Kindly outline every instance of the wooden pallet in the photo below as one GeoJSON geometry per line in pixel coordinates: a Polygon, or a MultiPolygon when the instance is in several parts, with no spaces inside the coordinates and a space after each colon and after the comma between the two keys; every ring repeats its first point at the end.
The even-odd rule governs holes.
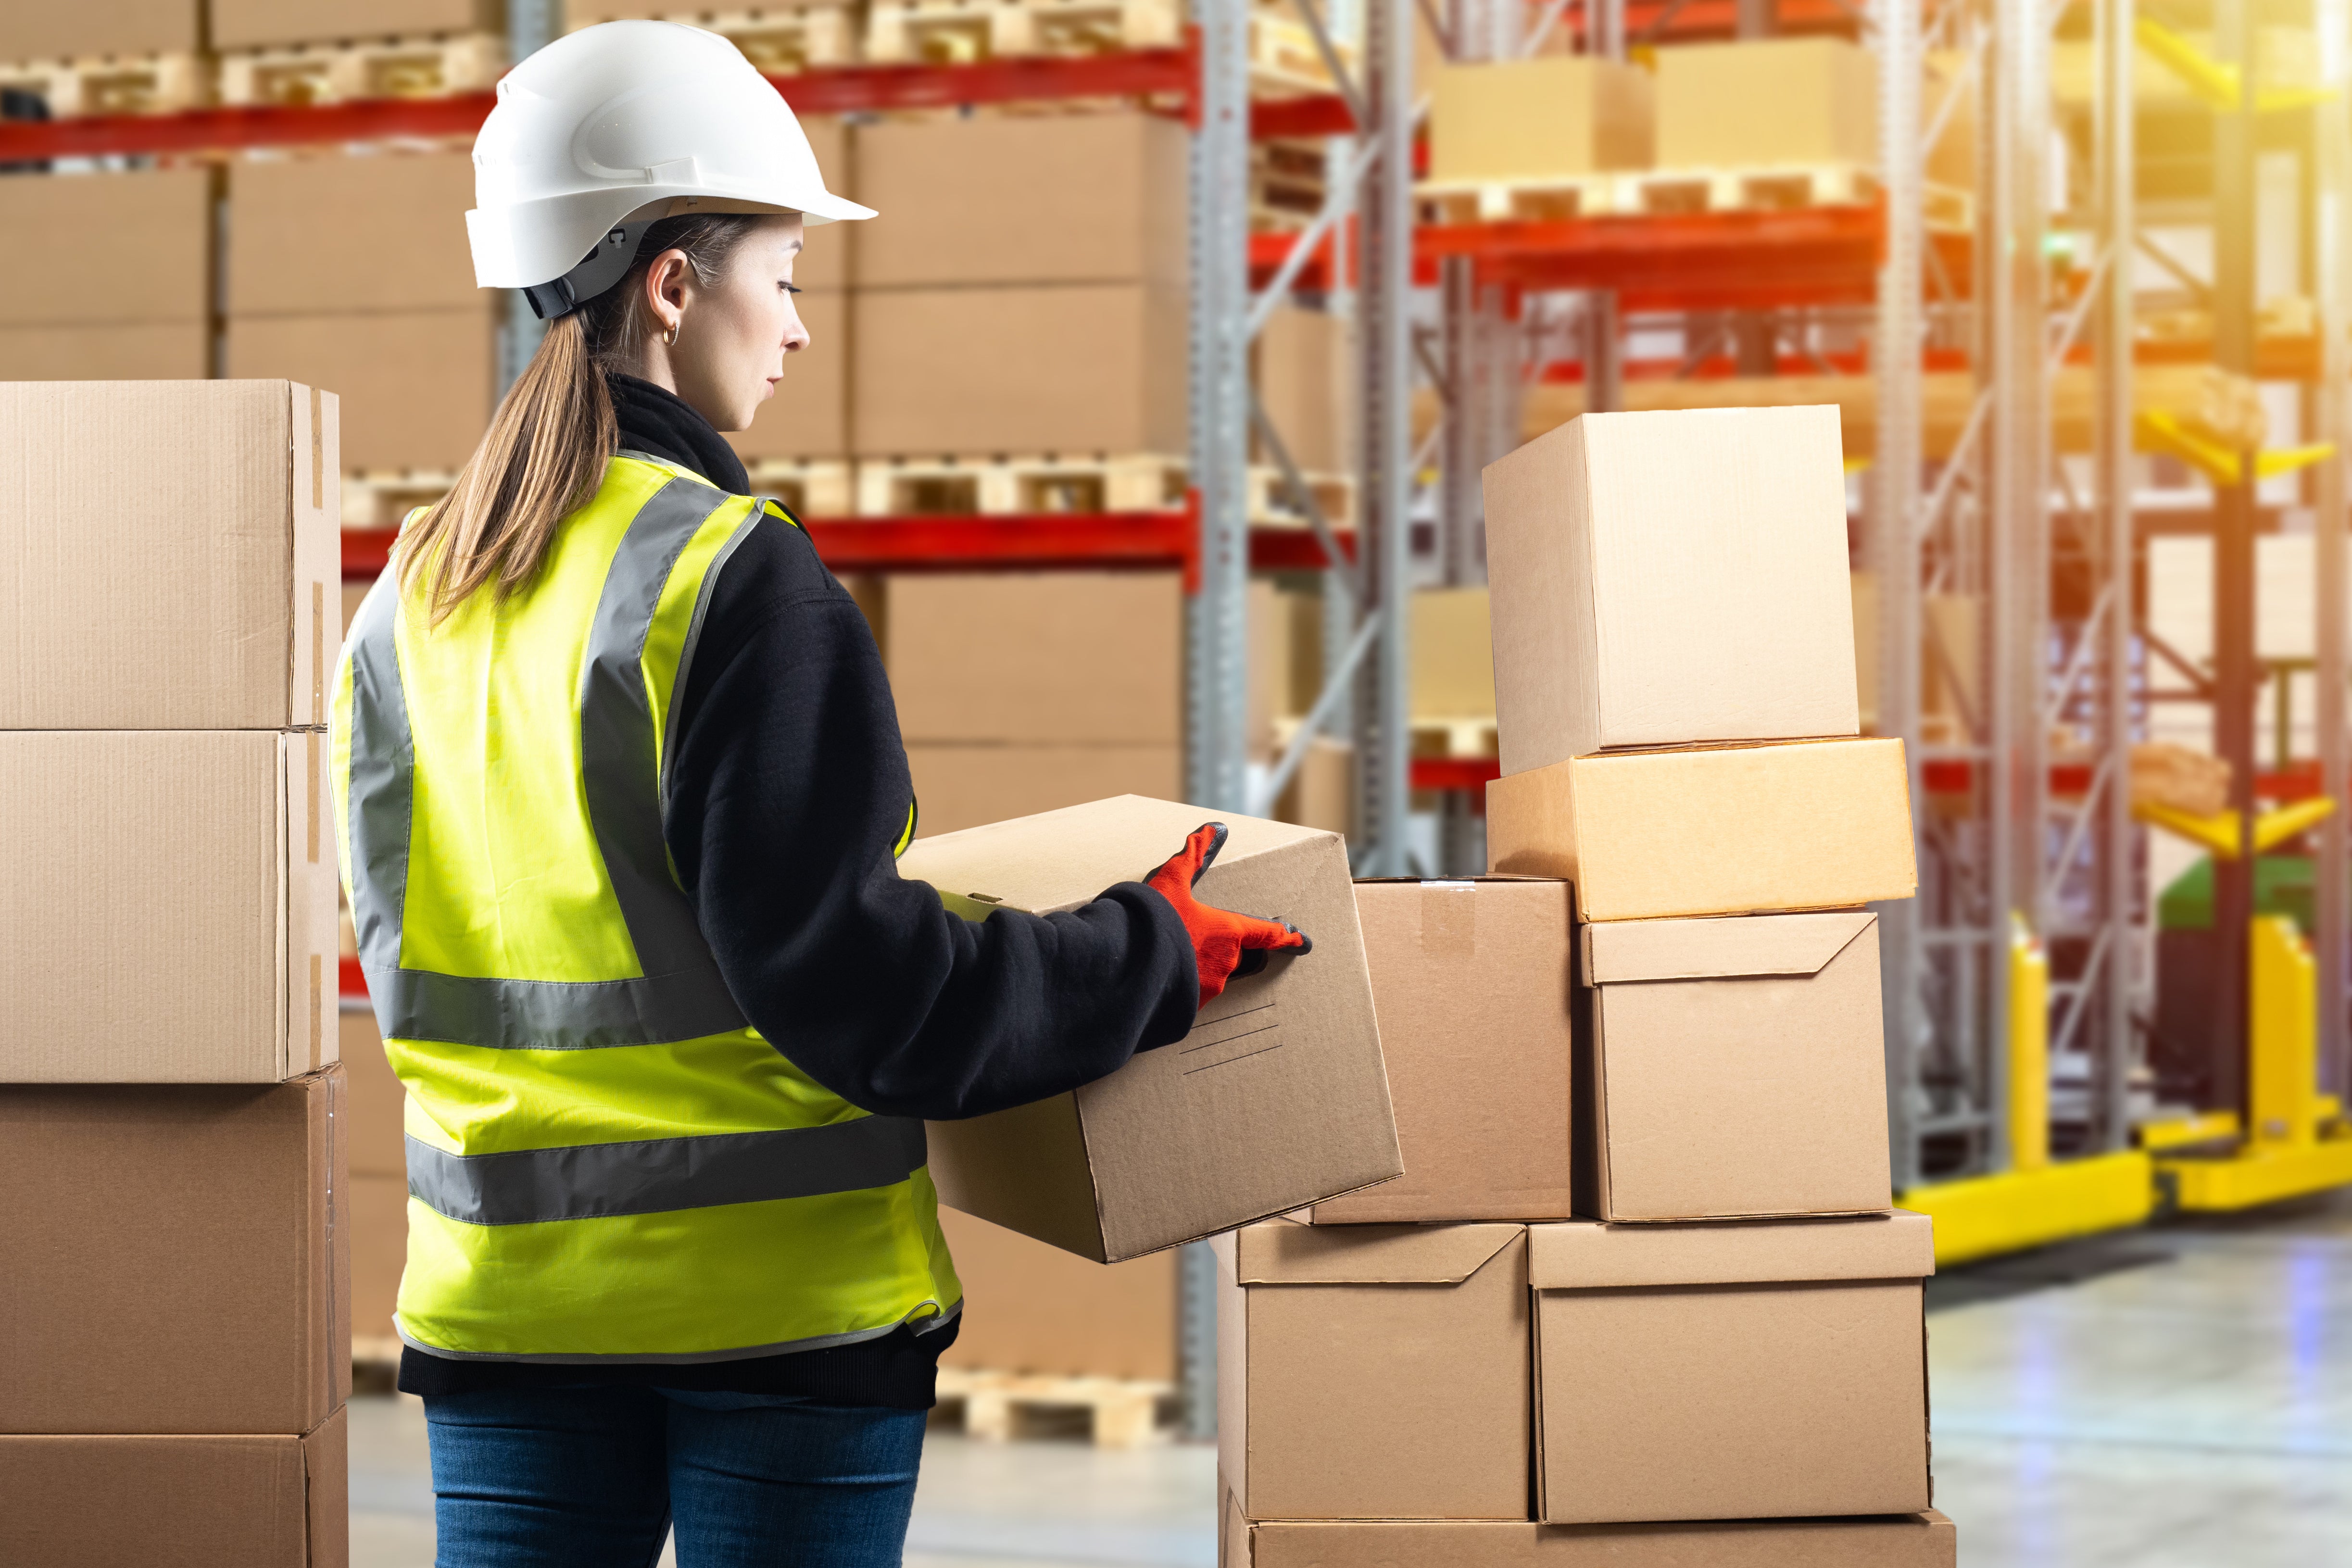
{"type": "Polygon", "coordinates": [[[1409,723],[1412,756],[1454,758],[1492,758],[1498,755],[1496,717],[1491,714],[1459,716],[1414,716],[1409,723]]]}
{"type": "Polygon", "coordinates": [[[502,35],[468,33],[276,47],[224,53],[219,59],[220,102],[232,106],[331,104],[358,99],[429,98],[488,89],[507,67],[507,46],[502,35]]]}
{"type": "MultiPolygon", "coordinates": [[[[1247,515],[1253,527],[1306,529],[1312,528],[1305,509],[1298,506],[1282,472],[1273,465],[1257,465],[1247,470],[1247,515]]],[[[1356,482],[1351,475],[1309,472],[1299,476],[1315,497],[1328,525],[1339,532],[1354,528],[1356,482]]]]}
{"type": "Polygon", "coordinates": [[[1153,455],[1043,455],[867,460],[856,465],[856,514],[866,517],[924,515],[1012,515],[1058,512],[1078,514],[1159,509],[1182,504],[1186,465],[1180,459],[1153,455]]]}
{"type": "MultiPolygon", "coordinates": [[[[1423,222],[1433,224],[1561,221],[1591,216],[1785,211],[1823,206],[1870,205],[1877,200],[1880,187],[1874,171],[1859,164],[1829,164],[1575,173],[1500,180],[1424,182],[1414,192],[1423,222]]],[[[1967,191],[1931,183],[1923,190],[1924,214],[1929,229],[1966,231],[1973,225],[1973,200],[1967,191]]]]}
{"type": "Polygon", "coordinates": [[[1171,0],[876,0],[868,15],[865,53],[869,60],[961,64],[994,57],[1094,54],[1121,49],[1172,46],[1182,42],[1182,9],[1171,0]]]}
{"type": "Polygon", "coordinates": [[[800,517],[840,517],[854,515],[856,494],[853,465],[845,460],[793,460],[763,459],[747,465],[753,494],[776,497],[800,517]]]}
{"type": "Polygon", "coordinates": [[[1137,1448],[1165,1438],[1167,1431],[1160,1420],[1162,1406],[1173,1398],[1171,1384],[1103,1377],[1038,1375],[940,1367],[938,1374],[938,1396],[941,1408],[950,1414],[960,1406],[966,1435],[980,1441],[1003,1441],[1046,1425],[1055,1416],[1077,1416],[1087,1420],[1094,1447],[1104,1448],[1137,1448]]]}
{"type": "MultiPolygon", "coordinates": [[[[812,68],[853,63],[858,57],[860,32],[855,0],[836,0],[830,4],[789,5],[756,9],[712,11],[646,11],[644,16],[719,33],[733,43],[765,75],[789,75],[812,68]]],[[[571,31],[597,24],[593,17],[573,23],[571,31]]]]}
{"type": "MultiPolygon", "coordinates": [[[[1249,14],[1247,40],[1251,89],[1254,96],[1277,97],[1328,93],[1336,88],[1317,46],[1311,29],[1286,7],[1252,9],[1249,14]]],[[[1334,42],[1343,67],[1352,72],[1356,67],[1355,53],[1347,44],[1334,42]]]]}
{"type": "Polygon", "coordinates": [[[0,63],[0,88],[28,93],[43,100],[52,119],[62,120],[100,115],[171,113],[199,106],[206,99],[209,79],[205,60],[190,54],[158,54],[129,57],[97,57],[0,63]]]}
{"type": "Polygon", "coordinates": [[[444,471],[370,471],[345,475],[342,481],[342,523],[346,528],[380,529],[397,528],[414,508],[434,505],[454,486],[455,474],[444,471]]]}
{"type": "Polygon", "coordinates": [[[1507,181],[1425,182],[1416,187],[1415,197],[1423,224],[1454,225],[1514,221],[1559,221],[1606,214],[1614,211],[1616,175],[1605,172],[1507,181]]]}
{"type": "Polygon", "coordinates": [[[1305,228],[1318,216],[1324,203],[1327,186],[1325,153],[1320,144],[1309,141],[1274,140],[1252,143],[1250,171],[1251,226],[1254,232],[1287,232],[1305,228]]]}

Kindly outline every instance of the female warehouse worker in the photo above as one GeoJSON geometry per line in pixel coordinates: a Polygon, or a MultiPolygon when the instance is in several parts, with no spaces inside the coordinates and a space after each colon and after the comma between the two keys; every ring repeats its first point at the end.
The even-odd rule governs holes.
{"type": "Polygon", "coordinates": [[[443,1564],[649,1564],[674,1514],[681,1563],[859,1565],[898,1561],[939,1352],[953,1339],[961,1294],[937,1223],[921,1120],[981,1114],[1075,1088],[1188,1032],[1195,1010],[1248,961],[1307,941],[1284,925],[1202,907],[1190,889],[1223,835],[1206,826],[1155,873],[1066,915],[959,921],[893,863],[916,830],[916,807],[887,681],[865,621],[784,510],[758,501],[719,431],[742,429],[805,343],[790,281],[805,225],[875,215],[826,192],[806,141],[779,94],[723,39],[671,24],[622,21],[564,37],[509,74],[476,148],[478,208],[467,215],[480,284],[523,288],[549,330],[447,499],[414,517],[353,624],[333,704],[338,816],[362,965],[391,1060],[409,1092],[410,1250],[400,1295],[401,1386],[425,1400],[443,1564]]]}

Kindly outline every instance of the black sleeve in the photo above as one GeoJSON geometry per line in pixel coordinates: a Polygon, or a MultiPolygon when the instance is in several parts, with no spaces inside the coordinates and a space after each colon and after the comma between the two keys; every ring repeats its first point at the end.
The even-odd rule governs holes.
{"type": "Polygon", "coordinates": [[[874,1113],[950,1119],[977,1115],[1065,1092],[1116,1071],[1136,1051],[1180,1040],[1192,1027],[1199,982],[1192,943],[1171,904],[1139,883],[1119,883],[1080,910],[1041,917],[1002,910],[977,925],[947,913],[928,883],[900,879],[893,858],[913,798],[910,776],[881,658],[864,616],[797,528],[762,517],[719,570],[687,679],[666,826],[671,854],[726,981],[748,1020],[798,1068],[852,1103],[874,1113]]]}

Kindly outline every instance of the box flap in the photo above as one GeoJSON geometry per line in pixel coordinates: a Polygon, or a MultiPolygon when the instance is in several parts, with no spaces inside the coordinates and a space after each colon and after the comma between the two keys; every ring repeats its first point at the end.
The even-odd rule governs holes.
{"type": "Polygon", "coordinates": [[[1896,1209],[1885,1215],[1846,1218],[1668,1225],[1613,1225],[1582,1221],[1530,1227],[1530,1282],[1537,1291],[1927,1277],[1934,1272],[1932,1223],[1927,1216],[1896,1209]]]}
{"type": "Polygon", "coordinates": [[[1515,1224],[1302,1226],[1285,1219],[1244,1228],[1236,1236],[1238,1279],[1243,1285],[1413,1283],[1461,1284],[1504,1249],[1527,1228],[1515,1224]]]}
{"type": "Polygon", "coordinates": [[[1806,914],[1664,919],[1591,924],[1582,928],[1585,983],[1602,984],[1759,976],[1807,976],[1818,973],[1877,918],[1867,910],[1842,910],[1806,914]]]}

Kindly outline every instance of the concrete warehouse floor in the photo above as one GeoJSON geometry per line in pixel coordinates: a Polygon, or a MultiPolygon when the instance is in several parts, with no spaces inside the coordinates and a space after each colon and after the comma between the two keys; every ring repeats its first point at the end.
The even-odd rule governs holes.
{"type": "MultiPolygon", "coordinates": [[[[2168,1227],[1951,1272],[1932,1283],[1929,1301],[1937,1503],[1959,1523],[1963,1568],[2318,1568],[2352,1563],[2352,1194],[2253,1219],[2168,1227]]],[[[919,1568],[1213,1568],[1214,1454],[1202,1445],[1104,1454],[1073,1441],[981,1445],[941,1432],[929,1447],[907,1562],[919,1568]]],[[[433,1537],[422,1410],[415,1401],[374,1397],[352,1402],[353,1568],[428,1568],[433,1537]]]]}

